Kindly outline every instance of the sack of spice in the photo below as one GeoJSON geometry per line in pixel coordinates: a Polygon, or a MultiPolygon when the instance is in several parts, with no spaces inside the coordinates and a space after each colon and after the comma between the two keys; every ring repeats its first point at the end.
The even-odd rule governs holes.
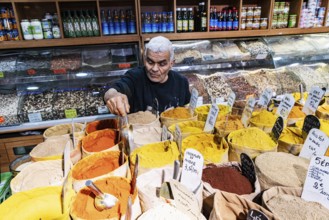
{"type": "Polygon", "coordinates": [[[212,133],[212,131],[208,132],[204,132],[203,130],[205,126],[205,122],[201,121],[185,121],[187,122],[182,122],[175,124],[171,125],[168,129],[171,133],[172,134],[174,134],[175,133],[176,125],[178,125],[181,131],[182,139],[183,139],[191,135],[207,133],[212,133]]]}
{"type": "MultiPolygon", "coordinates": [[[[208,114],[210,110],[211,106],[210,104],[206,104],[208,105],[203,105],[196,107],[194,111],[198,115],[198,119],[199,121],[203,121],[205,122],[207,120],[208,114]]],[[[219,111],[216,121],[218,121],[220,117],[225,115],[229,113],[229,106],[225,105],[218,105],[219,111]]]]}
{"type": "Polygon", "coordinates": [[[119,123],[117,118],[113,118],[115,119],[108,119],[96,121],[91,122],[87,124],[86,129],[86,134],[89,134],[95,131],[106,129],[118,129],[119,127],[119,123]]]}
{"type": "Polygon", "coordinates": [[[122,165],[120,159],[120,151],[106,151],[104,152],[99,152],[91,155],[81,160],[76,164],[72,167],[73,189],[77,192],[85,186],[85,182],[90,179],[90,180],[94,181],[98,179],[113,176],[120,176],[130,178],[130,172],[128,164],[128,160],[125,155],[125,160],[122,165]]]}
{"type": "Polygon", "coordinates": [[[328,219],[329,215],[329,209],[328,209],[319,203],[315,202],[310,202],[305,200],[301,198],[302,191],[302,187],[272,187],[264,192],[262,198],[263,206],[269,210],[275,215],[282,219],[328,219]]]}
{"type": "Polygon", "coordinates": [[[127,115],[129,123],[130,124],[134,127],[132,128],[135,129],[146,127],[160,127],[161,125],[159,119],[156,115],[149,111],[140,111],[135,113],[129,114],[127,115]]]}
{"type": "MultiPolygon", "coordinates": [[[[43,134],[43,137],[46,139],[53,136],[58,136],[67,135],[72,135],[72,125],[70,124],[62,124],[54,126],[47,128],[43,134]]],[[[83,129],[84,129],[84,125],[80,123],[74,123],[75,130],[75,134],[73,135],[77,136],[79,132],[84,132],[83,129]]]]}
{"type": "Polygon", "coordinates": [[[227,116],[222,116],[216,121],[215,126],[215,134],[217,134],[221,137],[225,137],[226,136],[231,132],[244,128],[244,125],[242,124],[241,117],[240,115],[225,115],[227,116]]]}
{"type": "Polygon", "coordinates": [[[329,120],[329,106],[326,102],[325,104],[319,106],[316,112],[316,116],[320,118],[321,119],[329,120]]]}
{"type": "Polygon", "coordinates": [[[304,142],[304,140],[302,136],[302,130],[298,128],[292,127],[288,127],[284,128],[280,136],[278,143],[278,152],[283,152],[290,153],[294,155],[298,156],[303,146],[304,142]]]}
{"type": "Polygon", "coordinates": [[[103,129],[105,130],[101,130],[93,132],[89,134],[82,139],[82,149],[83,157],[85,157],[97,152],[106,151],[112,151],[119,150],[118,144],[119,142],[119,132],[118,130],[108,129],[103,129]]]}
{"type": "Polygon", "coordinates": [[[257,112],[253,112],[252,117],[251,117],[249,122],[251,127],[257,127],[267,133],[270,133],[276,121],[278,116],[273,113],[266,110],[264,110],[257,112]]]}
{"type": "Polygon", "coordinates": [[[187,137],[182,140],[182,152],[184,156],[184,154],[186,149],[190,148],[194,149],[198,151],[203,155],[204,159],[204,164],[213,163],[219,163],[228,162],[228,154],[229,148],[225,138],[222,138],[217,135],[209,134],[198,134],[196,135],[192,135],[187,137]]]}
{"type": "Polygon", "coordinates": [[[277,220],[279,219],[266,209],[259,205],[234,193],[230,193],[222,191],[215,192],[216,193],[204,200],[203,208],[203,212],[206,217],[210,217],[206,219],[213,220],[244,219],[248,219],[247,216],[249,210],[252,209],[259,211],[263,213],[271,220],[277,220]]]}
{"type": "Polygon", "coordinates": [[[34,147],[30,153],[30,155],[33,161],[55,160],[62,159],[64,153],[64,149],[67,143],[68,142],[69,142],[71,152],[73,149],[73,144],[70,138],[69,137],[61,136],[55,136],[47,139],[44,142],[40,143],[34,147]]]}
{"type": "Polygon", "coordinates": [[[223,191],[240,195],[245,198],[251,200],[256,197],[259,192],[260,194],[260,185],[256,176],[255,178],[256,180],[253,184],[247,177],[242,174],[241,165],[236,162],[226,162],[228,163],[216,164],[210,164],[204,167],[202,175],[203,185],[204,185],[203,192],[203,197],[206,198],[211,195],[219,191],[223,191]]]}
{"type": "Polygon", "coordinates": [[[187,121],[196,121],[197,119],[197,114],[195,113],[194,112],[192,116],[188,108],[182,107],[177,107],[175,108],[170,108],[160,114],[160,119],[163,126],[164,124],[167,128],[174,124],[187,121]]]}
{"type": "Polygon", "coordinates": [[[227,137],[227,141],[229,146],[229,161],[240,161],[240,153],[246,153],[252,159],[261,154],[266,152],[277,151],[277,143],[274,142],[271,137],[262,130],[258,128],[254,127],[249,127],[251,128],[246,128],[231,132],[227,137]]]}
{"type": "MultiPolygon", "coordinates": [[[[306,117],[306,115],[302,110],[303,107],[301,106],[297,106],[295,105],[290,112],[287,119],[287,125],[290,126],[288,125],[293,125],[298,121],[306,117]]],[[[275,113],[277,109],[278,108],[274,108],[273,111],[275,113]]]]}
{"type": "Polygon", "coordinates": [[[309,160],[301,157],[295,156],[291,154],[282,152],[268,152],[260,155],[256,157],[255,162],[256,173],[262,190],[265,190],[275,186],[299,187],[303,186],[306,177],[309,164],[309,160]]]}
{"type": "MultiPolygon", "coordinates": [[[[160,127],[152,127],[144,126],[146,127],[142,127],[135,129],[133,129],[133,138],[135,147],[140,147],[149,144],[159,142],[161,142],[162,128],[160,127]]],[[[168,138],[169,140],[173,140],[173,136],[168,132],[168,138]]]]}
{"type": "MultiPolygon", "coordinates": [[[[118,198],[118,202],[112,208],[101,211],[96,209],[94,203],[95,197],[91,190],[87,187],[82,188],[72,200],[71,204],[70,215],[74,220],[95,219],[124,220],[127,209],[128,197],[130,196],[131,184],[130,185],[131,180],[126,178],[115,176],[111,176],[113,177],[109,177],[96,180],[94,183],[102,192],[110,194],[118,198]]],[[[137,193],[137,189],[136,188],[132,195],[132,213],[131,219],[136,219],[141,214],[141,210],[139,200],[137,193]]]]}

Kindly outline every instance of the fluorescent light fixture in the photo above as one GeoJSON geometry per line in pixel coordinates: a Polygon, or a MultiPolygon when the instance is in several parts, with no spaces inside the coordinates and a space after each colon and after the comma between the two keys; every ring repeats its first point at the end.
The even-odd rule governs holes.
{"type": "Polygon", "coordinates": [[[300,64],[298,63],[294,63],[290,65],[288,65],[292,67],[297,66],[300,64]]]}
{"type": "Polygon", "coordinates": [[[87,76],[89,74],[85,73],[77,73],[76,76],[81,77],[87,76]]]}
{"type": "Polygon", "coordinates": [[[281,57],[274,57],[273,60],[276,61],[281,60],[283,58],[281,57]]]}
{"type": "Polygon", "coordinates": [[[40,88],[37,86],[29,86],[28,85],[27,90],[38,90],[40,88]]]}

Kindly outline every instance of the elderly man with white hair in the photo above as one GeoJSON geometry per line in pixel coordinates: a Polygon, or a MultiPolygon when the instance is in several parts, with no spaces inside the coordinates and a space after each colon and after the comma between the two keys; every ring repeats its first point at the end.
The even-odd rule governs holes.
{"type": "Polygon", "coordinates": [[[163,111],[167,108],[172,107],[183,106],[188,103],[190,99],[189,84],[186,78],[171,69],[174,63],[174,51],[171,43],[167,38],[160,36],[151,39],[146,46],[144,56],[144,66],[135,68],[128,71],[117,81],[113,85],[105,94],[104,99],[111,113],[122,116],[128,113],[132,113],[157,108],[156,110],[161,113],[163,111]],[[154,105],[154,103],[158,103],[158,105],[154,105]]]}

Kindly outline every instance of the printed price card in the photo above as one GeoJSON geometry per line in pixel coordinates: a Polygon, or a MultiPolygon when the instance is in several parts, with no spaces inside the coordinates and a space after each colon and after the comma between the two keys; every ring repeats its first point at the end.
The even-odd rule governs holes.
{"type": "Polygon", "coordinates": [[[266,88],[263,92],[258,103],[258,105],[259,105],[266,108],[271,99],[272,95],[272,90],[270,88],[266,88]]]}
{"type": "Polygon", "coordinates": [[[268,220],[268,217],[262,212],[254,209],[250,209],[247,214],[247,216],[246,220],[268,220]]]}
{"type": "Polygon", "coordinates": [[[4,78],[4,74],[1,70],[0,73],[0,78],[4,78]]]}
{"type": "Polygon", "coordinates": [[[321,124],[320,123],[319,119],[316,116],[312,115],[307,115],[304,120],[303,126],[302,129],[302,133],[304,140],[305,140],[311,129],[315,128],[319,129],[321,124]]]}
{"type": "Polygon", "coordinates": [[[109,111],[107,107],[108,106],[98,106],[98,114],[105,114],[109,113],[109,111]]]}
{"type": "Polygon", "coordinates": [[[171,179],[169,182],[171,191],[173,196],[174,201],[175,199],[175,204],[178,209],[188,215],[190,220],[201,220],[200,215],[200,209],[197,201],[194,194],[182,184],[177,181],[178,180],[171,179]]]}
{"type": "Polygon", "coordinates": [[[191,110],[189,111],[193,113],[195,108],[196,108],[198,99],[198,92],[194,87],[192,90],[190,101],[189,108],[191,110]]]}
{"type": "Polygon", "coordinates": [[[309,133],[305,141],[302,149],[299,155],[301,157],[303,157],[309,159],[313,156],[321,156],[325,155],[329,145],[329,139],[327,135],[319,129],[313,128],[309,133]]]}
{"type": "Polygon", "coordinates": [[[217,104],[212,104],[208,114],[204,129],[204,132],[208,132],[213,130],[216,122],[217,117],[219,112],[219,108],[217,104]]]}
{"type": "Polygon", "coordinates": [[[182,170],[181,179],[181,183],[186,186],[186,187],[192,191],[193,191],[200,185],[202,176],[203,166],[204,159],[201,153],[194,149],[190,148],[185,151],[184,156],[182,170]]]}
{"type": "Polygon", "coordinates": [[[76,118],[77,117],[77,113],[76,109],[66,109],[65,112],[65,117],[68,118],[76,118]]]}
{"type": "Polygon", "coordinates": [[[294,97],[290,94],[286,94],[282,100],[276,112],[277,115],[282,117],[285,121],[286,120],[290,112],[293,107],[295,102],[294,97]]]}
{"type": "Polygon", "coordinates": [[[302,110],[306,115],[311,115],[315,113],[321,100],[325,93],[325,91],[318,87],[312,87],[311,91],[309,94],[304,106],[302,110]]]}
{"type": "Polygon", "coordinates": [[[42,121],[42,117],[40,112],[35,112],[37,113],[30,113],[28,114],[29,122],[40,122],[42,121]]]}
{"type": "Polygon", "coordinates": [[[321,203],[324,206],[329,210],[329,157],[323,156],[316,156],[311,158],[311,160],[307,174],[306,180],[304,185],[302,194],[301,198],[307,201],[312,201],[321,203]]]}
{"type": "Polygon", "coordinates": [[[231,91],[228,97],[228,99],[227,103],[230,108],[230,111],[232,111],[233,106],[235,102],[236,96],[234,92],[232,91],[231,91]]]}
{"type": "Polygon", "coordinates": [[[252,114],[255,104],[255,99],[253,97],[249,97],[246,104],[244,111],[243,111],[241,120],[244,126],[244,127],[248,127],[249,121],[250,117],[251,119],[252,114]]]}

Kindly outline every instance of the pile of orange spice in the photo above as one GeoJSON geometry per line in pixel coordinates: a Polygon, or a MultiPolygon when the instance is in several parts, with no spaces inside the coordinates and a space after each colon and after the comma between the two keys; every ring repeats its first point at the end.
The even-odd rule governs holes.
{"type": "Polygon", "coordinates": [[[190,113],[189,109],[188,109],[184,107],[175,107],[177,108],[170,109],[164,112],[163,112],[161,116],[163,117],[170,118],[187,119],[192,117],[190,113]]]}
{"type": "Polygon", "coordinates": [[[107,149],[112,147],[116,144],[118,143],[118,131],[110,129],[103,129],[105,130],[101,130],[93,132],[89,134],[85,137],[82,140],[82,144],[85,150],[89,152],[99,152],[107,149]]]}

